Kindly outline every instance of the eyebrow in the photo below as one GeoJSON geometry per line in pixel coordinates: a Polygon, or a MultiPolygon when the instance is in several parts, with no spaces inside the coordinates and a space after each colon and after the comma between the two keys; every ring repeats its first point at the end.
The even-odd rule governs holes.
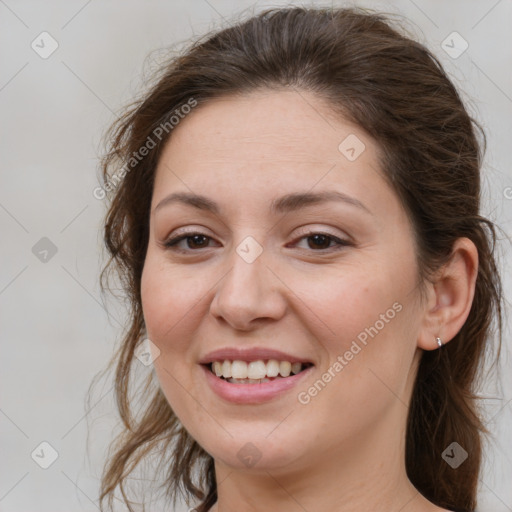
{"type": "MultiPolygon", "coordinates": [[[[362,203],[359,200],[339,191],[323,191],[314,193],[308,192],[290,193],[272,201],[270,207],[271,212],[275,214],[295,211],[305,207],[331,201],[343,202],[361,209],[373,216],[373,213],[362,203]]],[[[184,192],[178,192],[170,194],[166,197],[154,208],[153,213],[165,206],[176,202],[188,205],[198,209],[208,211],[216,214],[220,214],[220,207],[216,202],[205,196],[199,194],[184,192]]]]}

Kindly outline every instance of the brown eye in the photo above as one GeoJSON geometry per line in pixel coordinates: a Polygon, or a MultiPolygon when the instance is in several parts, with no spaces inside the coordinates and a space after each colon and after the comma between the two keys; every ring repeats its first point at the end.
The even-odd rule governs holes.
{"type": "Polygon", "coordinates": [[[186,252],[201,249],[207,248],[210,240],[212,240],[210,237],[201,233],[190,233],[173,238],[165,242],[164,245],[166,248],[180,252],[186,252]],[[184,241],[186,242],[186,247],[180,246],[180,243],[184,241]]]}
{"type": "Polygon", "coordinates": [[[187,236],[186,238],[188,245],[189,248],[202,248],[208,245],[208,237],[204,235],[199,234],[195,234],[197,235],[187,236]],[[205,243],[206,240],[206,245],[205,243]]]}
{"type": "Polygon", "coordinates": [[[309,247],[313,249],[325,249],[329,248],[332,237],[326,235],[320,234],[317,234],[309,236],[306,238],[313,243],[308,243],[309,247]]]}
{"type": "Polygon", "coordinates": [[[307,247],[300,247],[304,249],[309,249],[315,252],[328,251],[338,250],[344,247],[352,245],[350,242],[340,239],[330,234],[324,233],[311,232],[306,234],[297,240],[301,241],[307,239],[307,247]]]}

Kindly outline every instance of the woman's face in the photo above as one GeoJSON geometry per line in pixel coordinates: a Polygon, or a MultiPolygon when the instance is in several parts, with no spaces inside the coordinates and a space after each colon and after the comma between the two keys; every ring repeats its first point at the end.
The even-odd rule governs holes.
{"type": "MultiPolygon", "coordinates": [[[[402,437],[419,351],[416,344],[421,329],[414,241],[408,218],[395,194],[380,175],[376,143],[362,130],[329,114],[328,106],[311,93],[288,91],[258,91],[246,96],[217,99],[195,109],[175,127],[158,164],[151,207],[150,236],[142,279],[142,303],[148,338],[161,350],[154,363],[163,393],[186,429],[215,460],[232,468],[283,469],[290,464],[296,471],[336,457],[361,457],[361,449],[372,455],[402,437]],[[257,383],[234,383],[214,375],[203,362],[244,361],[230,366],[241,379],[246,367],[252,376],[274,375],[278,368],[286,375],[289,362],[311,363],[302,373],[257,383]],[[204,201],[165,200],[175,193],[204,196],[204,201]],[[186,235],[190,236],[166,248],[165,242],[186,235]],[[292,198],[296,193],[318,198],[292,198]],[[209,356],[211,352],[223,349],[227,352],[209,356]]],[[[229,373],[229,362],[217,365],[229,373]]]]}

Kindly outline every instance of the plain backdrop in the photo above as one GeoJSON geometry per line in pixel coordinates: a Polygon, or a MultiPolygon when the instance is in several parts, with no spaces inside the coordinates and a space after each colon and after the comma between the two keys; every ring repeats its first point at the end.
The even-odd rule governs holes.
{"type": "MultiPolygon", "coordinates": [[[[110,303],[107,314],[99,287],[99,273],[104,262],[101,227],[106,204],[92,195],[98,184],[101,135],[120,110],[144,88],[144,73],[150,71],[165,49],[178,49],[182,42],[224,25],[247,8],[257,12],[267,7],[290,3],[216,0],[164,1],[76,0],[70,1],[0,0],[0,173],[1,266],[0,271],[0,324],[2,345],[0,411],[2,462],[0,469],[0,512],[96,511],[102,461],[118,421],[112,397],[112,383],[108,379],[97,387],[90,405],[85,400],[90,381],[107,364],[126,320],[122,303],[110,303]]],[[[351,3],[406,16],[420,41],[433,50],[461,90],[471,112],[483,124],[489,138],[484,171],[484,213],[510,233],[512,214],[512,182],[510,142],[512,133],[512,40],[512,0],[460,0],[452,1],[399,0],[351,3]],[[469,46],[461,55],[449,55],[442,45],[448,36],[469,46]]],[[[512,510],[512,468],[510,354],[510,316],[504,334],[502,387],[492,384],[482,391],[487,398],[482,403],[494,439],[486,449],[479,498],[479,512],[503,512],[512,510]]],[[[511,296],[510,247],[505,242],[501,245],[505,295],[511,296]]]]}

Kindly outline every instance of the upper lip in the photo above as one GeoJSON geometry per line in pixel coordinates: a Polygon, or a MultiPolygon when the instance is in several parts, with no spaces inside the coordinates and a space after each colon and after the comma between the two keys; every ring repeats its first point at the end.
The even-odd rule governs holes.
{"type": "Polygon", "coordinates": [[[231,360],[250,361],[274,359],[280,361],[288,361],[292,363],[296,362],[307,363],[313,363],[307,358],[299,356],[295,356],[285,352],[269,348],[259,347],[249,348],[225,347],[210,352],[203,356],[199,361],[200,364],[208,364],[216,361],[231,360]]]}

